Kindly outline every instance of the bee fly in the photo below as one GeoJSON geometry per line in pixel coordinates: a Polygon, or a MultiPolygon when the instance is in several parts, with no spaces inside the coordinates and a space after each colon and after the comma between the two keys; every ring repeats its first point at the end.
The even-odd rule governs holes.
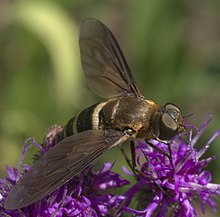
{"type": "Polygon", "coordinates": [[[12,188],[6,199],[4,206],[7,209],[15,209],[27,206],[41,199],[62,185],[75,176],[86,167],[95,159],[105,151],[126,141],[132,141],[136,139],[145,139],[146,141],[152,138],[165,141],[184,131],[184,126],[183,117],[179,108],[173,104],[169,103],[161,106],[150,100],[146,99],[136,84],[127,63],[117,42],[111,31],[102,23],[95,19],[86,19],[81,26],[79,41],[82,67],[89,86],[97,95],[109,100],[93,105],[85,109],[69,121],[63,131],[63,137],[59,143],[52,148],[35,163],[28,172],[26,172],[12,188]]]}

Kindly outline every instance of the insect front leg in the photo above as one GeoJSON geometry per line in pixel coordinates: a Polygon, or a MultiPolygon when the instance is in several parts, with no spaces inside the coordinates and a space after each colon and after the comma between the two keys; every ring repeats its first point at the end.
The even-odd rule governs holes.
{"type": "Polygon", "coordinates": [[[159,141],[165,143],[168,147],[169,154],[159,148],[149,141],[147,140],[144,141],[148,144],[148,145],[156,150],[162,154],[166,156],[167,156],[170,161],[171,165],[174,171],[175,169],[172,156],[171,148],[170,143],[169,143],[165,141],[159,141]]]}

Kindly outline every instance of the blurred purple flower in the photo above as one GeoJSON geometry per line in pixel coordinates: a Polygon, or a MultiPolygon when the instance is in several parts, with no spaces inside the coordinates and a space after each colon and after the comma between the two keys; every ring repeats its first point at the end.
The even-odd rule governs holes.
{"type": "Polygon", "coordinates": [[[23,164],[24,157],[28,150],[33,146],[37,146],[40,150],[41,153],[44,153],[50,148],[59,141],[59,136],[56,132],[57,128],[60,133],[61,131],[56,127],[51,129],[51,134],[45,138],[46,144],[44,147],[38,144],[31,138],[27,139],[25,143],[18,168],[11,168],[7,165],[6,168],[8,175],[7,179],[0,179],[0,216],[26,217],[29,216],[40,216],[44,217],[55,216],[53,217],[70,216],[92,217],[101,216],[114,216],[112,213],[114,209],[117,209],[125,197],[121,195],[110,193],[110,191],[116,188],[119,188],[129,183],[128,181],[120,177],[120,175],[111,171],[113,165],[110,163],[106,163],[101,170],[96,172],[90,167],[89,167],[57,190],[43,199],[27,207],[25,207],[19,210],[5,210],[3,206],[5,199],[11,188],[22,175],[22,174],[30,168],[30,166],[23,164]],[[24,172],[20,172],[23,167],[24,172]]]}
{"type": "MultiPolygon", "coordinates": [[[[123,205],[122,210],[137,216],[143,216],[148,217],[152,216],[161,217],[165,216],[186,217],[193,217],[198,215],[194,205],[195,200],[200,201],[200,208],[204,214],[204,204],[209,205],[216,212],[216,204],[212,198],[216,195],[220,195],[220,184],[211,183],[211,173],[203,169],[216,158],[213,156],[205,159],[201,159],[202,155],[206,152],[212,142],[220,133],[220,129],[216,132],[206,144],[198,152],[195,147],[194,147],[200,137],[210,121],[210,117],[203,124],[201,128],[194,137],[189,139],[187,143],[179,137],[170,142],[171,147],[173,166],[167,156],[145,143],[138,142],[138,145],[136,149],[137,157],[137,164],[140,169],[137,181],[125,194],[126,198],[125,202],[123,205]],[[137,200],[137,205],[136,209],[130,208],[129,205],[135,195],[137,200]]],[[[168,153],[168,146],[161,142],[154,140],[149,141],[157,147],[167,153],[168,153]]]]}

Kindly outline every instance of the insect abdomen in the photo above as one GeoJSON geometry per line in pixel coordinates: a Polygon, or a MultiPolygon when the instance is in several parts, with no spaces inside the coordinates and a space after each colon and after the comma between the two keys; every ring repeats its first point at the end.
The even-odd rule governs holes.
{"type": "Polygon", "coordinates": [[[103,118],[102,114],[100,111],[106,103],[106,102],[102,103],[99,103],[91,106],[85,109],[79,113],[71,119],[69,121],[65,127],[64,132],[64,137],[67,137],[80,132],[93,129],[99,129],[103,121],[102,122],[103,118]]]}

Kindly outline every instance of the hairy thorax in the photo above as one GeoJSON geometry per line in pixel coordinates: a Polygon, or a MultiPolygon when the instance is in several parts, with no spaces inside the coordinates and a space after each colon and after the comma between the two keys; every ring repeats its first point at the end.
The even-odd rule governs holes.
{"type": "Polygon", "coordinates": [[[109,100],[103,108],[103,115],[105,119],[105,122],[109,124],[112,128],[122,130],[126,129],[130,129],[134,131],[136,133],[137,137],[146,137],[146,134],[151,130],[152,126],[151,127],[152,118],[154,115],[158,107],[159,106],[152,101],[140,98],[130,97],[125,97],[123,98],[118,98],[109,100]]]}

